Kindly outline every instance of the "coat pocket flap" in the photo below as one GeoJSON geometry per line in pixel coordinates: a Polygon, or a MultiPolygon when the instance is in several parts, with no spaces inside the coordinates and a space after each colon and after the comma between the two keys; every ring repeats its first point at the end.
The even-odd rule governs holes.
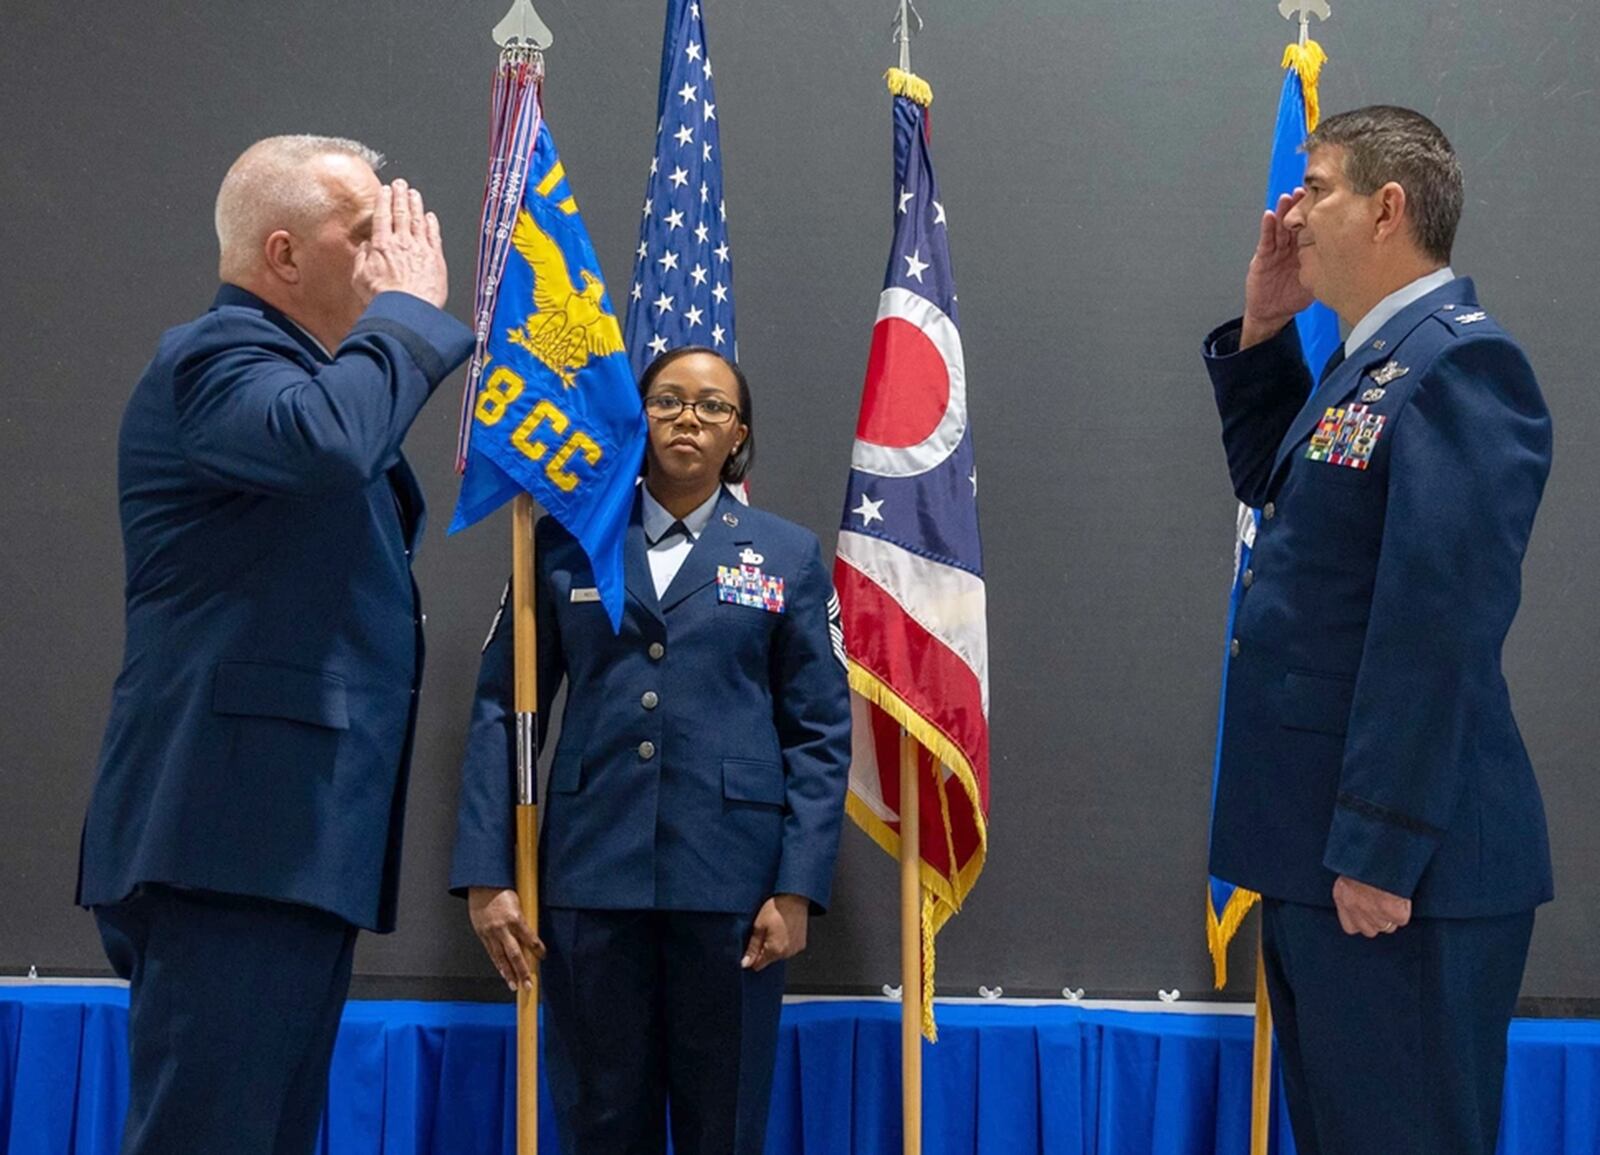
{"type": "Polygon", "coordinates": [[[281,718],[337,730],[349,729],[349,717],[345,682],[337,676],[325,672],[263,662],[227,660],[218,663],[215,669],[212,710],[218,714],[281,718]]]}
{"type": "Polygon", "coordinates": [[[1355,685],[1354,678],[1342,675],[1291,671],[1285,675],[1281,723],[1283,727],[1342,737],[1347,732],[1355,685]]]}
{"type": "Polygon", "coordinates": [[[722,764],[724,797],[728,800],[781,806],[785,804],[785,779],[781,764],[767,761],[739,759],[724,759],[722,764]]]}

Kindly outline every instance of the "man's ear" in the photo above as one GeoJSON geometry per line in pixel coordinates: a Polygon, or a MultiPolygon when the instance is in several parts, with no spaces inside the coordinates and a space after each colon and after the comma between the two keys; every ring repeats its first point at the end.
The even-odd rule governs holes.
{"type": "Polygon", "coordinates": [[[1404,187],[1397,182],[1390,181],[1378,189],[1374,195],[1376,210],[1373,226],[1374,230],[1373,239],[1380,242],[1391,240],[1403,234],[1407,227],[1406,218],[1408,200],[1404,187]]]}
{"type": "Polygon", "coordinates": [[[270,233],[263,244],[263,254],[266,267],[270,274],[287,283],[296,284],[301,280],[302,273],[298,266],[294,240],[287,230],[280,229],[270,233]]]}

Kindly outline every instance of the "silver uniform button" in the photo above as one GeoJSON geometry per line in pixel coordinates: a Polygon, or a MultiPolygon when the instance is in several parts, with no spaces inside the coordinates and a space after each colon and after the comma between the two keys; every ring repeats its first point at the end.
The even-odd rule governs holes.
{"type": "Polygon", "coordinates": [[[1269,501],[1263,508],[1262,512],[1264,519],[1269,520],[1274,519],[1276,512],[1275,503],[1269,501]]]}
{"type": "Polygon", "coordinates": [[[654,757],[655,751],[655,746],[652,742],[647,740],[641,743],[638,748],[639,757],[643,760],[648,760],[654,757]]]}
{"type": "Polygon", "coordinates": [[[1248,568],[1243,572],[1242,579],[1242,586],[1247,589],[1253,587],[1254,577],[1253,569],[1248,568]]]}
{"type": "Polygon", "coordinates": [[[1231,639],[1229,650],[1231,656],[1236,657],[1239,655],[1241,647],[1238,638],[1231,639]]]}
{"type": "Polygon", "coordinates": [[[657,693],[653,691],[646,691],[641,698],[641,704],[645,710],[654,710],[658,704],[659,700],[657,693]]]}
{"type": "Polygon", "coordinates": [[[654,642],[649,645],[647,653],[652,660],[661,660],[664,656],[665,648],[660,642],[654,642]]]}

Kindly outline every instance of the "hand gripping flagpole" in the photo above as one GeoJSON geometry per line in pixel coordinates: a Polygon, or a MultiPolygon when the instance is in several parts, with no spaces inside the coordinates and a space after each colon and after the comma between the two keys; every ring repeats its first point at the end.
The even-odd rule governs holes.
{"type": "MultiPolygon", "coordinates": [[[[538,702],[534,526],[534,501],[525,491],[514,498],[512,525],[512,569],[511,614],[513,634],[514,701],[516,742],[515,881],[523,921],[537,933],[539,922],[539,888],[537,863],[538,811],[536,801],[537,715],[538,702]]],[[[539,1063],[539,1007],[540,975],[538,959],[529,959],[531,981],[517,990],[517,1068],[516,1155],[536,1155],[538,1149],[539,1063]]],[[[553,44],[553,36],[528,0],[516,0],[491,34],[501,48],[501,69],[531,64],[535,77],[543,77],[543,51],[553,44]]],[[[494,311],[490,292],[485,319],[494,311]]],[[[475,358],[474,369],[481,372],[481,358],[475,358]]]]}
{"type": "MultiPolygon", "coordinates": [[[[922,1104],[923,958],[921,870],[919,743],[903,726],[900,732],[899,864],[901,973],[902,1109],[903,1155],[922,1155],[922,1104]]],[[[905,74],[911,73],[910,46],[913,18],[920,33],[924,21],[909,0],[900,0],[892,27],[899,51],[899,69],[905,74]]]]}

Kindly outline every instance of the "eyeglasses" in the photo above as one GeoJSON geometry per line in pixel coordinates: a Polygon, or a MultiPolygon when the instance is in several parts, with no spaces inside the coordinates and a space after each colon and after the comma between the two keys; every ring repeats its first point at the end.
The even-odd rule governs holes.
{"type": "Polygon", "coordinates": [[[689,401],[672,394],[658,394],[644,398],[644,407],[651,418],[661,421],[676,420],[686,408],[692,409],[700,422],[711,425],[725,425],[738,413],[737,407],[721,399],[711,398],[689,401]]]}

